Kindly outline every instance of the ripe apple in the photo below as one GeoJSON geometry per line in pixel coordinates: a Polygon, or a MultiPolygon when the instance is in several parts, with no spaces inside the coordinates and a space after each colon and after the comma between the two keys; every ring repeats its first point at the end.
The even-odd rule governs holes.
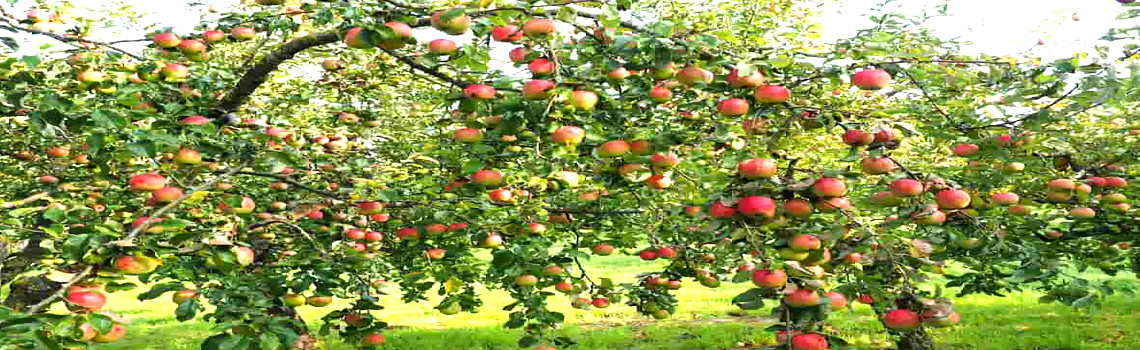
{"type": "Polygon", "coordinates": [[[896,164],[890,158],[864,158],[860,164],[861,168],[866,174],[875,175],[886,174],[895,170],[896,164]]]}
{"type": "Polygon", "coordinates": [[[430,236],[435,236],[445,232],[447,232],[447,226],[441,224],[435,223],[437,224],[429,224],[424,227],[424,232],[430,236]]]}
{"type": "Polygon", "coordinates": [[[1095,210],[1087,207],[1081,207],[1075,208],[1070,210],[1070,216],[1077,218],[1092,218],[1096,216],[1095,210]]]}
{"type": "Polygon", "coordinates": [[[813,208],[810,202],[802,199],[792,199],[784,202],[783,206],[784,212],[793,217],[807,217],[811,215],[813,211],[813,208]]]}
{"type": "Polygon", "coordinates": [[[855,146],[860,146],[867,145],[873,142],[874,138],[874,134],[862,132],[861,130],[853,129],[845,131],[842,137],[844,143],[848,145],[855,146]]]}
{"type": "Polygon", "coordinates": [[[310,296],[306,298],[306,304],[310,306],[319,307],[324,307],[329,305],[333,302],[333,298],[330,296],[321,296],[313,295],[315,296],[310,296]]]}
{"type": "Polygon", "coordinates": [[[661,86],[655,86],[649,91],[648,96],[651,101],[658,102],[666,102],[672,99],[672,94],[671,90],[665,87],[661,86]]]}
{"type": "Polygon", "coordinates": [[[157,34],[152,38],[155,45],[161,48],[173,48],[178,46],[181,42],[181,41],[176,34],[167,32],[157,34]]]}
{"type": "Polygon", "coordinates": [[[489,199],[496,202],[510,202],[514,200],[513,195],[511,191],[506,189],[497,189],[489,192],[488,195],[489,199]]]}
{"type": "Polygon", "coordinates": [[[549,75],[554,73],[557,67],[555,62],[548,60],[544,58],[538,58],[528,63],[528,68],[534,76],[544,76],[549,75]]]}
{"type": "Polygon", "coordinates": [[[846,297],[842,294],[834,291],[829,291],[831,292],[827,292],[822,295],[830,300],[831,308],[833,310],[841,310],[846,308],[848,302],[846,297]]]}
{"type": "Polygon", "coordinates": [[[1106,177],[1105,180],[1105,186],[1115,188],[1123,188],[1127,187],[1127,180],[1123,178],[1119,177],[1106,177]]]}
{"type": "Polygon", "coordinates": [[[805,234],[800,234],[793,237],[793,239],[789,242],[789,246],[794,250],[799,251],[806,251],[818,249],[821,247],[821,240],[813,235],[805,234]]]}
{"type": "Polygon", "coordinates": [[[70,146],[65,145],[51,148],[45,152],[50,156],[56,158],[66,158],[70,156],[70,146]]]}
{"type": "Polygon", "coordinates": [[[774,216],[776,207],[775,203],[771,198],[760,196],[748,196],[739,199],[736,208],[739,213],[745,216],[759,216],[761,215],[770,218],[774,216]]]}
{"type": "Polygon", "coordinates": [[[367,40],[366,37],[369,33],[366,28],[359,27],[355,27],[348,30],[345,35],[344,41],[345,45],[351,48],[362,49],[373,47],[367,40]]]}
{"type": "Polygon", "coordinates": [[[90,312],[99,312],[106,305],[107,299],[105,295],[99,292],[87,291],[81,292],[72,292],[67,294],[66,298],[68,302],[84,309],[90,312]]]}
{"type": "Polygon", "coordinates": [[[236,27],[230,30],[230,34],[235,40],[240,41],[244,41],[252,39],[256,37],[256,32],[253,28],[247,27],[236,27]]]}
{"type": "Polygon", "coordinates": [[[753,270],[752,277],[752,281],[757,287],[766,288],[779,288],[784,286],[787,282],[787,276],[783,270],[777,270],[766,269],[762,270],[753,270]]]}
{"type": "Polygon", "coordinates": [[[964,191],[953,189],[939,191],[935,197],[936,201],[941,209],[958,209],[967,207],[970,203],[970,195],[964,191]]]}
{"type": "Polygon", "coordinates": [[[134,176],[130,180],[130,187],[132,191],[146,191],[150,192],[166,187],[167,181],[163,176],[156,174],[142,174],[134,176]]]}
{"type": "Polygon", "coordinates": [[[549,19],[539,18],[528,20],[523,26],[523,31],[527,36],[535,38],[544,38],[555,32],[555,25],[553,21],[549,19]]]}
{"type": "Polygon", "coordinates": [[[525,100],[542,100],[550,97],[550,90],[554,88],[555,84],[549,80],[533,79],[524,84],[521,94],[525,100]]]}
{"type": "Polygon", "coordinates": [[[977,154],[979,150],[979,146],[975,144],[955,144],[951,149],[951,151],[954,155],[962,157],[969,157],[977,154]]]}
{"type": "Polygon", "coordinates": [[[493,40],[501,42],[514,42],[522,39],[524,34],[516,25],[507,25],[503,26],[497,26],[491,29],[491,36],[493,40]]]}
{"type": "Polygon", "coordinates": [[[156,201],[161,203],[174,201],[182,197],[183,193],[182,190],[176,187],[171,187],[167,186],[151,192],[151,197],[156,201]]]}
{"type": "Polygon", "coordinates": [[[863,90],[878,90],[889,86],[891,82],[891,77],[889,73],[881,69],[865,69],[853,74],[851,78],[852,84],[863,90]]]}
{"type": "Polygon", "coordinates": [[[780,85],[765,85],[757,88],[754,92],[754,96],[757,101],[763,103],[778,103],[787,101],[790,96],[790,90],[780,85]]]}
{"type": "Polygon", "coordinates": [[[638,253],[638,256],[643,260],[649,261],[654,260],[657,258],[657,254],[655,250],[647,249],[638,253]]]}
{"type": "Polygon", "coordinates": [[[26,13],[26,19],[35,23],[50,22],[53,16],[50,12],[37,10],[31,10],[26,13]]]}
{"type": "Polygon", "coordinates": [[[585,136],[585,132],[582,128],[575,126],[563,126],[553,132],[551,136],[551,140],[556,143],[571,145],[575,145],[581,142],[585,136]]]}
{"type": "Polygon", "coordinates": [[[180,120],[178,124],[185,125],[203,125],[209,123],[211,120],[200,115],[191,115],[180,120]]]}
{"type": "Polygon", "coordinates": [[[892,194],[897,197],[903,197],[916,196],[924,192],[924,187],[922,183],[916,180],[907,178],[893,180],[889,186],[892,194]]]}
{"type": "Polygon", "coordinates": [[[455,131],[453,135],[455,140],[459,142],[468,143],[474,143],[479,142],[483,140],[483,133],[480,129],[470,128],[464,128],[455,131]]]}
{"type": "Polygon", "coordinates": [[[517,63],[522,63],[526,62],[526,57],[531,51],[525,47],[520,46],[513,49],[509,51],[508,56],[511,61],[517,63]]]}
{"type": "Polygon", "coordinates": [[[1013,205],[1019,203],[1019,196],[1014,193],[994,193],[991,197],[993,204],[998,205],[1013,205]]]}
{"type": "Polygon", "coordinates": [[[497,170],[487,169],[483,169],[478,171],[471,175],[471,178],[474,183],[485,186],[499,186],[502,182],[502,173],[497,170]]]}
{"type": "Polygon", "coordinates": [[[891,329],[901,331],[909,331],[917,329],[919,324],[919,317],[915,312],[904,309],[895,309],[884,314],[882,321],[885,327],[891,329]]]}
{"type": "Polygon", "coordinates": [[[383,344],[385,340],[384,335],[379,333],[371,333],[366,335],[362,339],[362,344],[365,346],[379,346],[383,344]]]}
{"type": "Polygon", "coordinates": [[[607,244],[599,244],[592,247],[592,253],[596,255],[602,256],[606,256],[611,255],[615,248],[614,246],[607,244]]]}
{"type": "Polygon", "coordinates": [[[712,82],[714,78],[714,74],[712,72],[705,69],[693,66],[688,66],[675,73],[675,79],[679,82],[687,86],[692,86],[698,84],[708,84],[712,82]]]}
{"type": "Polygon", "coordinates": [[[645,180],[646,184],[651,188],[658,189],[665,189],[670,187],[673,182],[671,178],[661,174],[656,174],[651,176],[645,180]]]}
{"type": "Polygon", "coordinates": [[[189,68],[181,64],[172,63],[164,66],[161,71],[162,76],[168,79],[180,79],[188,77],[190,74],[189,68]]]}
{"type": "Polygon", "coordinates": [[[808,307],[815,306],[820,304],[820,297],[816,291],[809,289],[796,289],[790,294],[785,295],[783,298],[784,303],[792,307],[808,307]]]}
{"type": "Polygon", "coordinates": [[[630,144],[623,140],[612,140],[614,141],[609,141],[597,147],[597,154],[602,157],[617,157],[629,153],[630,149],[630,144]]]}
{"type": "Polygon", "coordinates": [[[489,100],[494,98],[496,93],[495,89],[491,86],[480,84],[474,84],[465,88],[463,91],[464,97],[475,100],[489,100]]]}
{"type": "Polygon", "coordinates": [[[736,214],[736,209],[725,205],[718,201],[710,205],[709,210],[709,215],[714,218],[721,219],[726,219],[734,217],[736,214]]]}
{"type": "Polygon", "coordinates": [[[607,73],[607,79],[612,82],[616,83],[622,81],[629,76],[633,74],[624,67],[619,67],[607,73]]]}
{"type": "Polygon", "coordinates": [[[734,88],[755,88],[760,86],[763,84],[764,78],[759,70],[755,70],[748,76],[744,77],[740,77],[740,70],[735,68],[734,67],[726,77],[726,81],[734,88]]]}
{"type": "Polygon", "coordinates": [[[378,44],[382,47],[389,50],[395,50],[403,47],[406,43],[405,39],[412,37],[412,28],[406,23],[395,21],[390,21],[385,23],[386,27],[391,28],[394,34],[393,38],[379,40],[378,44]]]}
{"type": "Polygon", "coordinates": [[[794,350],[828,350],[829,346],[825,337],[821,335],[813,333],[809,333],[805,334],[795,334],[791,336],[791,348],[794,350]]]}
{"type": "Polygon", "coordinates": [[[181,41],[177,47],[183,53],[187,55],[191,55],[198,54],[206,52],[207,48],[206,44],[200,41],[191,39],[187,39],[181,41]]]}
{"type": "Polygon", "coordinates": [[[202,162],[202,158],[201,153],[197,151],[192,149],[180,149],[177,153],[173,160],[177,163],[191,165],[199,164],[202,162]]]}
{"type": "Polygon", "coordinates": [[[601,297],[596,297],[591,300],[590,304],[598,308],[606,308],[610,306],[610,302],[607,298],[601,297]]]}
{"type": "Polygon", "coordinates": [[[597,94],[591,91],[573,91],[568,100],[570,105],[582,110],[592,110],[598,101],[599,98],[597,94]]]}
{"type": "Polygon", "coordinates": [[[753,158],[742,161],[738,164],[737,169],[740,175],[748,179],[752,179],[772,177],[776,175],[778,170],[777,165],[772,159],[762,158],[753,158]]]}
{"type": "Polygon", "coordinates": [[[817,180],[812,186],[812,191],[816,196],[823,197],[838,197],[846,194],[846,187],[844,181],[834,178],[824,177],[817,180]]]}
{"type": "Polygon", "coordinates": [[[673,152],[666,153],[657,153],[653,155],[650,159],[650,163],[655,167],[660,168],[671,168],[677,166],[681,161],[679,157],[673,152]]]}
{"type": "Polygon", "coordinates": [[[732,98],[720,101],[717,105],[717,111],[722,114],[728,116],[736,116],[743,115],[748,113],[748,103],[746,100],[739,98],[732,98]]]}
{"type": "Polygon", "coordinates": [[[446,255],[446,251],[443,249],[436,248],[432,249],[428,249],[425,253],[429,260],[438,260],[443,259],[446,255]]]}
{"type": "Polygon", "coordinates": [[[429,52],[437,54],[445,55],[449,55],[453,54],[457,52],[458,48],[457,44],[453,41],[448,39],[444,39],[436,39],[429,42],[428,48],[429,52]]]}
{"type": "Polygon", "coordinates": [[[91,70],[87,70],[82,72],[77,75],[77,80],[84,84],[94,84],[99,83],[104,81],[106,77],[105,73],[98,71],[91,70]]]}
{"type": "Polygon", "coordinates": [[[538,280],[537,276],[527,274],[525,275],[520,275],[515,278],[515,285],[523,287],[531,287],[537,284],[538,280]]]}
{"type": "Polygon", "coordinates": [[[471,25],[471,18],[466,13],[462,13],[447,20],[444,20],[443,13],[452,11],[451,9],[434,13],[430,19],[430,23],[434,28],[450,35],[460,35],[466,32],[471,25]]]}

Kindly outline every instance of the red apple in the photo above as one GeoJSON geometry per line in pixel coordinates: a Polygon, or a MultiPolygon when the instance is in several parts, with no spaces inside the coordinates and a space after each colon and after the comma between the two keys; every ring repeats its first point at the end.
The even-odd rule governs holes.
{"type": "Polygon", "coordinates": [[[719,102],[717,106],[717,111],[722,114],[728,116],[736,116],[743,115],[748,113],[748,103],[746,100],[739,98],[730,98],[719,102]]]}
{"type": "Polygon", "coordinates": [[[648,95],[649,99],[655,102],[666,102],[672,99],[672,95],[671,90],[665,87],[661,86],[655,86],[649,91],[648,95]]]}
{"type": "Polygon", "coordinates": [[[151,192],[151,197],[158,202],[170,202],[182,197],[183,191],[176,187],[171,187],[167,186],[151,192]]]}
{"type": "Polygon", "coordinates": [[[482,141],[484,136],[481,130],[473,128],[465,128],[454,131],[454,139],[459,142],[468,143],[474,143],[482,141]]]}
{"type": "Polygon", "coordinates": [[[820,304],[820,297],[816,291],[809,289],[796,289],[790,294],[785,295],[783,298],[784,303],[792,307],[808,307],[815,306],[820,304]]]}
{"type": "Polygon", "coordinates": [[[752,281],[757,287],[766,288],[779,288],[784,286],[787,282],[787,276],[783,270],[777,270],[766,269],[762,270],[753,270],[752,277],[752,281]]]}
{"type": "Polygon", "coordinates": [[[503,26],[497,26],[491,29],[491,36],[493,40],[501,42],[513,42],[523,39],[524,33],[515,25],[507,25],[503,26]]]}
{"type": "Polygon", "coordinates": [[[581,142],[585,136],[585,131],[579,127],[573,126],[562,126],[551,135],[551,140],[556,143],[571,145],[575,145],[581,142]]]}
{"type": "Polygon", "coordinates": [[[784,212],[793,217],[807,217],[812,214],[813,208],[810,202],[802,199],[792,199],[785,202],[783,205],[784,212]]]}
{"type": "Polygon", "coordinates": [[[891,82],[891,77],[889,73],[881,69],[867,69],[854,73],[851,78],[852,84],[863,90],[878,90],[889,86],[891,82]]]}
{"type": "Polygon", "coordinates": [[[371,333],[366,335],[362,339],[362,344],[365,346],[379,346],[383,344],[385,340],[384,335],[379,333],[371,333]]]}
{"type": "Polygon", "coordinates": [[[550,98],[550,92],[555,86],[555,84],[549,80],[535,79],[536,80],[531,80],[524,84],[521,94],[524,99],[529,100],[540,100],[550,98]]]}
{"type": "Polygon", "coordinates": [[[698,84],[708,84],[712,82],[714,78],[714,74],[712,72],[702,68],[692,66],[688,66],[675,73],[675,79],[679,82],[687,86],[690,86],[698,84]]]}
{"type": "Polygon", "coordinates": [[[772,177],[776,175],[778,170],[777,165],[772,159],[762,158],[752,158],[739,163],[737,167],[738,173],[745,178],[752,179],[772,177]]]}
{"type": "Polygon", "coordinates": [[[592,249],[592,253],[596,255],[603,256],[607,256],[611,254],[615,250],[614,246],[607,244],[597,244],[592,249]]]}
{"type": "Polygon", "coordinates": [[[967,157],[975,155],[979,150],[979,146],[975,144],[956,144],[951,148],[951,152],[956,156],[967,157]]]}
{"type": "Polygon", "coordinates": [[[230,34],[235,40],[242,41],[253,39],[256,35],[256,31],[252,28],[248,27],[236,27],[230,30],[230,34]]]}
{"type": "Polygon", "coordinates": [[[916,196],[924,192],[924,187],[922,183],[916,180],[907,178],[903,178],[892,181],[890,185],[890,189],[892,194],[897,197],[901,197],[916,196]]]}
{"type": "Polygon", "coordinates": [[[846,194],[846,187],[844,181],[834,178],[823,177],[817,180],[812,186],[812,191],[816,196],[823,197],[838,197],[846,194]]]}
{"type": "Polygon", "coordinates": [[[612,140],[614,141],[609,141],[597,147],[597,154],[602,157],[617,157],[629,153],[630,149],[630,145],[624,140],[612,140]]]}
{"type": "Polygon", "coordinates": [[[776,206],[775,202],[771,198],[760,196],[748,196],[739,199],[736,208],[739,213],[745,216],[759,216],[761,215],[770,218],[774,217],[776,206]]]}
{"type": "Polygon", "coordinates": [[[526,57],[531,51],[525,47],[520,46],[513,49],[508,53],[509,59],[513,62],[517,63],[521,63],[526,62],[526,57]]]}
{"type": "Polygon", "coordinates": [[[166,186],[167,180],[159,174],[142,174],[134,176],[130,180],[130,187],[132,191],[146,191],[151,192],[162,188],[166,186]]]}
{"type": "Polygon", "coordinates": [[[736,210],[717,201],[710,205],[709,210],[709,215],[714,218],[721,219],[726,219],[734,217],[736,214],[736,210]]]}
{"type": "Polygon", "coordinates": [[[813,235],[805,234],[800,234],[793,237],[789,244],[792,249],[798,251],[806,251],[818,249],[821,247],[821,240],[813,235]]]}
{"type": "Polygon", "coordinates": [[[964,191],[953,189],[939,191],[935,197],[936,201],[941,209],[958,209],[967,207],[970,202],[970,195],[964,191]]]}
{"type": "Polygon", "coordinates": [[[178,46],[181,42],[181,41],[176,34],[167,32],[157,34],[152,38],[155,45],[161,48],[173,48],[178,46]]]}
{"type": "Polygon", "coordinates": [[[754,92],[754,96],[757,101],[763,103],[775,103],[784,102],[788,100],[790,96],[790,90],[780,85],[765,85],[757,88],[754,92]]]}
{"type": "Polygon", "coordinates": [[[866,174],[874,175],[886,174],[895,170],[896,164],[890,158],[866,158],[861,161],[860,167],[866,174]]]}
{"type": "Polygon", "coordinates": [[[662,168],[671,168],[676,166],[680,164],[681,160],[676,154],[672,152],[666,153],[657,153],[653,155],[650,159],[650,163],[655,167],[662,168]]]}
{"type": "Polygon", "coordinates": [[[496,93],[495,89],[491,86],[479,84],[475,84],[467,87],[463,90],[463,95],[467,98],[475,100],[489,100],[494,98],[496,93]]]}
{"type": "Polygon", "coordinates": [[[84,292],[74,292],[67,294],[66,298],[68,302],[77,306],[85,309],[90,312],[96,312],[101,311],[106,304],[107,300],[105,295],[97,292],[86,291],[84,292]]]}
{"type": "Polygon", "coordinates": [[[829,350],[829,345],[825,337],[821,335],[813,333],[809,333],[807,334],[797,334],[792,336],[791,341],[791,348],[794,350],[829,350]]]}
{"type": "Polygon", "coordinates": [[[502,173],[497,170],[487,169],[483,169],[475,172],[471,177],[472,181],[478,184],[485,186],[497,186],[501,184],[503,179],[502,173]]]}
{"type": "Polygon", "coordinates": [[[755,88],[760,86],[763,84],[764,78],[759,70],[755,70],[748,76],[744,77],[740,77],[740,70],[733,68],[726,77],[726,81],[734,88],[739,88],[743,87],[748,88],[755,88]]]}
{"type": "Polygon", "coordinates": [[[193,115],[184,118],[178,122],[179,124],[186,125],[203,125],[209,123],[211,120],[200,115],[193,115]]]}
{"type": "Polygon", "coordinates": [[[873,142],[874,138],[874,134],[862,132],[861,130],[853,129],[845,131],[842,137],[844,143],[848,145],[855,146],[860,146],[867,145],[873,142]]]}
{"type": "Polygon", "coordinates": [[[555,26],[553,21],[549,19],[539,18],[528,20],[523,26],[523,32],[528,36],[538,38],[543,38],[555,32],[555,26]]]}
{"type": "Polygon", "coordinates": [[[671,178],[661,174],[656,174],[651,176],[645,180],[646,184],[651,188],[658,189],[665,189],[670,187],[673,182],[671,178]]]}
{"type": "Polygon", "coordinates": [[[1014,193],[994,193],[991,197],[993,204],[998,205],[1013,205],[1019,203],[1019,196],[1014,193]]]}
{"type": "Polygon", "coordinates": [[[570,105],[582,110],[592,110],[598,101],[599,98],[597,94],[591,91],[573,91],[568,100],[570,105]]]}
{"type": "Polygon", "coordinates": [[[428,43],[429,52],[437,54],[448,55],[453,54],[457,52],[458,48],[457,44],[455,42],[448,39],[436,39],[428,43]]]}
{"type": "Polygon", "coordinates": [[[885,327],[893,330],[904,331],[909,331],[917,329],[919,324],[919,317],[915,312],[904,309],[895,309],[884,314],[882,320],[885,327]]]}
{"type": "Polygon", "coordinates": [[[544,58],[538,58],[528,63],[528,68],[534,76],[544,76],[549,75],[554,73],[557,67],[555,62],[548,60],[544,58]]]}

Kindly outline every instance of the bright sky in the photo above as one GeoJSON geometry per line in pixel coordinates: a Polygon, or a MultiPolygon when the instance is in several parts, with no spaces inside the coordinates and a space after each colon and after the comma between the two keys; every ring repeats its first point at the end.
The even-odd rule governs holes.
{"type": "MultiPolygon", "coordinates": [[[[974,52],[984,52],[997,55],[1015,55],[1034,49],[1029,55],[1055,58],[1089,46],[1112,26],[1124,26],[1113,20],[1122,8],[1115,0],[898,0],[886,7],[891,10],[911,13],[932,12],[933,6],[946,3],[951,16],[933,20],[929,24],[939,35],[951,37],[956,36],[974,43],[965,49],[974,52]],[[1044,40],[1044,45],[1036,46],[1038,39],[1044,40]],[[1079,17],[1079,21],[1072,20],[1074,15],[1079,17]]],[[[189,32],[199,21],[199,14],[188,11],[184,5],[171,5],[172,1],[134,0],[72,0],[73,3],[100,8],[108,5],[125,3],[136,5],[138,12],[150,14],[145,20],[164,26],[173,26],[180,32],[189,32]]],[[[824,40],[828,42],[854,35],[856,29],[868,27],[871,23],[866,17],[880,0],[846,0],[840,5],[829,5],[823,9],[824,40]]],[[[200,0],[215,5],[221,10],[237,4],[239,0],[200,0]]],[[[422,39],[433,39],[441,34],[424,31],[422,39]]],[[[21,0],[16,8],[22,11],[31,1],[21,0]]]]}

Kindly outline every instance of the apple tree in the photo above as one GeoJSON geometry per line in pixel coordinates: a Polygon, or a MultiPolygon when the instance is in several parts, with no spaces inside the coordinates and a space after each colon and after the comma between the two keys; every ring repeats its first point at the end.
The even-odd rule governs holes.
{"type": "MultiPolygon", "coordinates": [[[[848,342],[828,332],[825,321],[855,301],[870,304],[900,349],[934,349],[927,328],[952,326],[962,317],[932,278],[954,262],[968,272],[944,277],[964,294],[1041,288],[1043,300],[1082,306],[1127,289],[1113,282],[1095,283],[1071,275],[1071,270],[1138,271],[1131,163],[1136,153],[1136,46],[1115,44],[1139,35],[1137,28],[1116,30],[1099,48],[1054,61],[961,53],[961,43],[932,35],[919,18],[881,11],[868,28],[835,43],[821,43],[808,1],[726,1],[696,12],[690,3],[664,1],[444,2],[387,0],[306,2],[262,0],[230,9],[202,9],[202,25],[190,32],[163,27],[133,38],[94,38],[92,28],[117,23],[111,18],[72,18],[67,1],[19,9],[1,4],[0,29],[51,39],[70,47],[3,60],[2,198],[0,345],[69,349],[130,335],[104,294],[143,287],[142,300],[171,294],[179,321],[199,318],[217,324],[218,333],[202,341],[202,348],[316,348],[320,336],[333,334],[362,347],[383,346],[387,322],[376,317],[381,289],[398,289],[407,303],[440,295],[439,313],[478,312],[480,287],[505,290],[515,299],[506,327],[527,330],[518,346],[549,349],[574,345],[555,331],[566,316],[547,307],[566,302],[578,308],[632,307],[649,318],[670,318],[680,301],[671,292],[688,280],[712,289],[724,283],[752,283],[733,303],[751,311],[771,304],[781,323],[771,328],[782,347],[801,350],[841,349],[848,342]],[[669,260],[668,267],[627,282],[592,277],[582,260],[613,253],[669,260]],[[350,302],[316,322],[298,317],[298,306],[328,307],[335,298],[350,302]],[[59,301],[72,313],[46,312],[59,301]],[[124,49],[130,42],[145,42],[145,49],[124,49]]],[[[1127,4],[1122,20],[1140,15],[1127,4]]],[[[4,37],[14,51],[20,40],[4,37]]]]}

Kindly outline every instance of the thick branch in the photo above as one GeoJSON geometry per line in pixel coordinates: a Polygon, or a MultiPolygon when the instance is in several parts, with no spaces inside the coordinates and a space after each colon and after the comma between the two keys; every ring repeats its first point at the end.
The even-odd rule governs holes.
{"type": "Polygon", "coordinates": [[[335,42],[339,40],[339,33],[335,31],[311,34],[293,40],[267,55],[259,62],[248,70],[239,81],[237,85],[228,92],[224,100],[209,114],[209,118],[218,118],[227,113],[237,110],[260,85],[265,82],[269,75],[279,67],[283,62],[292,58],[298,53],[310,48],[335,42]]]}

